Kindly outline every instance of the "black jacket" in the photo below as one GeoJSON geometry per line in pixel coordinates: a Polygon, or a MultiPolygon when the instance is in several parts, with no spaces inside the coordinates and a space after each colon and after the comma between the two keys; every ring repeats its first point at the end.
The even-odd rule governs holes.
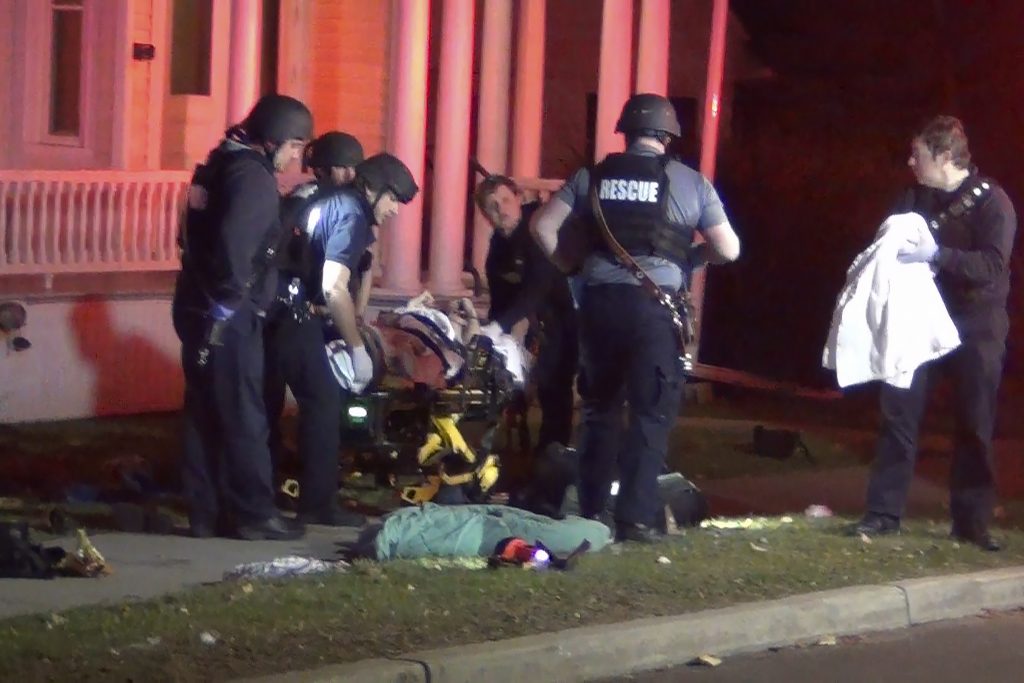
{"type": "MultiPolygon", "coordinates": [[[[1009,290],[1010,267],[1009,262],[1016,229],[1016,217],[1014,207],[1005,192],[990,180],[993,186],[986,199],[963,216],[946,221],[940,228],[936,237],[939,248],[935,261],[937,286],[953,319],[1005,309],[1009,290]]],[[[916,211],[930,221],[962,196],[962,188],[949,192],[917,185],[907,190],[897,207],[897,212],[916,211]]],[[[972,185],[976,179],[972,174],[961,187],[972,185]]]]}
{"type": "Polygon", "coordinates": [[[497,321],[506,332],[519,320],[527,318],[532,321],[559,322],[571,320],[574,310],[567,279],[550,261],[539,248],[529,231],[530,218],[539,206],[536,202],[524,205],[521,221],[508,237],[496,230],[491,237],[485,268],[491,299],[489,317],[492,321],[497,321]]]}
{"type": "Polygon", "coordinates": [[[195,172],[189,190],[189,202],[182,231],[183,255],[175,296],[176,305],[206,313],[214,303],[236,310],[250,304],[264,311],[274,296],[276,277],[265,256],[267,248],[276,245],[280,232],[280,200],[272,163],[264,154],[231,140],[225,140],[195,172]]]}

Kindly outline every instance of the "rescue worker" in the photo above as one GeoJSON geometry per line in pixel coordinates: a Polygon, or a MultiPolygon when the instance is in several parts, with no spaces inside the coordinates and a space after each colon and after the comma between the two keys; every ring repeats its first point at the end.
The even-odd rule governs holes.
{"type": "Polygon", "coordinates": [[[399,159],[387,153],[380,153],[368,158],[356,166],[354,179],[350,187],[343,188],[316,204],[307,222],[315,278],[321,287],[312,303],[325,306],[333,325],[332,336],[343,339],[351,356],[354,384],[364,386],[373,378],[373,364],[359,329],[356,304],[357,282],[353,275],[375,240],[375,228],[397,213],[399,204],[410,203],[419,189],[409,170],[399,159]]]}
{"type": "Polygon", "coordinates": [[[927,396],[928,385],[940,371],[952,380],[952,401],[955,423],[950,499],[953,538],[996,552],[1001,546],[988,532],[996,497],[992,440],[1009,324],[1007,310],[1011,254],[1016,228],[1016,212],[1007,194],[993,180],[981,177],[971,163],[967,137],[961,122],[952,116],[938,116],[927,123],[912,141],[908,163],[917,183],[898,202],[893,213],[918,212],[930,223],[937,222],[920,243],[905,245],[896,256],[902,263],[930,263],[941,295],[963,344],[945,357],[918,367],[907,390],[883,384],[880,390],[881,427],[867,493],[867,512],[854,529],[860,535],[898,534],[915,462],[918,431],[927,396]]]}
{"type": "Polygon", "coordinates": [[[570,444],[573,425],[573,388],[578,362],[578,337],[575,311],[567,280],[541,251],[529,232],[530,219],[539,206],[538,202],[523,203],[518,186],[507,176],[493,175],[482,180],[475,193],[476,203],[494,230],[490,240],[484,271],[490,288],[489,324],[481,331],[491,337],[498,332],[510,333],[519,326],[528,325],[526,347],[539,349],[530,377],[535,383],[542,419],[535,448],[540,453],[551,443],[570,444]]]}
{"type": "Polygon", "coordinates": [[[242,123],[229,129],[225,138],[196,170],[190,185],[181,237],[182,267],[177,279],[172,310],[175,329],[181,341],[185,388],[182,480],[189,511],[191,534],[200,537],[231,533],[245,539],[294,539],[305,533],[302,525],[282,516],[275,506],[263,389],[263,316],[277,288],[271,262],[280,232],[280,199],[274,174],[297,160],[313,130],[312,114],[301,101],[281,95],[267,95],[259,100],[242,123]]]}
{"type": "Polygon", "coordinates": [[[298,448],[301,465],[299,486],[298,519],[304,523],[337,526],[359,526],[366,520],[363,516],[340,507],[337,502],[341,398],[340,389],[330,369],[325,351],[324,319],[313,310],[312,305],[320,290],[320,275],[311,253],[310,217],[317,207],[341,188],[349,186],[355,176],[355,166],[363,160],[363,149],[356,138],[346,133],[334,131],[320,136],[306,148],[303,166],[313,171],[314,180],[294,189],[283,203],[282,217],[284,228],[277,261],[280,273],[277,299],[268,314],[265,335],[266,372],[265,394],[270,434],[270,448],[278,473],[283,459],[280,420],[284,405],[286,383],[298,403],[298,448]]]}
{"type": "Polygon", "coordinates": [[[581,367],[578,388],[583,401],[579,496],[582,514],[592,518],[603,516],[616,474],[620,483],[614,512],[615,536],[620,541],[651,542],[658,536],[652,527],[660,504],[656,479],[665,466],[668,435],[678,414],[684,377],[677,332],[668,309],[658,302],[617,259],[602,236],[590,203],[590,192],[595,191],[612,234],[661,289],[675,294],[697,266],[736,260],[741,245],[727,218],[716,191],[704,176],[666,155],[666,146],[681,133],[675,110],[667,98],[652,94],[637,94],[626,101],[615,129],[626,137],[626,152],[610,154],[592,169],[580,169],[535,213],[531,228],[543,251],[566,273],[573,269],[559,240],[568,238],[579,224],[593,250],[582,260],[580,313],[581,367]],[[623,434],[622,408],[628,402],[627,423],[623,434]],[[703,235],[704,243],[694,244],[696,233],[703,235]],[[565,221],[572,216],[581,223],[565,221]]]}

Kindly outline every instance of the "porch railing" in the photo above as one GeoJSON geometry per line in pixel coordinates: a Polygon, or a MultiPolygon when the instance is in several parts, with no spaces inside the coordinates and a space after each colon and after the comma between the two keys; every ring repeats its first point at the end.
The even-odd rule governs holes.
{"type": "MultiPolygon", "coordinates": [[[[190,176],[189,171],[131,171],[109,170],[71,171],[33,170],[2,170],[0,174],[0,274],[45,274],[175,270],[179,267],[176,241],[180,214],[190,176]]],[[[526,198],[545,201],[561,184],[562,180],[540,179],[516,179],[526,198]]]]}
{"type": "Polygon", "coordinates": [[[180,211],[190,175],[188,171],[124,171],[106,170],[74,171],[0,170],[0,274],[130,271],[137,270],[175,270],[178,256],[176,241],[180,211]]]}

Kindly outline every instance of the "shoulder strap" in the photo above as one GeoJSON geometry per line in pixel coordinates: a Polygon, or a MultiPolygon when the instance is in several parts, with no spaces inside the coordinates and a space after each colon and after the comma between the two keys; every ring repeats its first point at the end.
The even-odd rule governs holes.
{"type": "Polygon", "coordinates": [[[649,275],[615,238],[608,225],[601,207],[596,184],[591,182],[589,192],[591,208],[601,236],[618,262],[639,281],[641,287],[661,305],[668,310],[679,337],[680,357],[685,371],[689,372],[692,368],[693,360],[691,346],[696,337],[693,325],[693,311],[685,276],[679,293],[679,301],[684,309],[681,311],[669,293],[658,286],[649,275]]]}
{"type": "Polygon", "coordinates": [[[950,220],[968,215],[974,208],[982,203],[990,193],[993,186],[990,181],[975,177],[971,182],[967,182],[957,197],[949,206],[928,222],[928,226],[933,232],[937,231],[950,220]]]}

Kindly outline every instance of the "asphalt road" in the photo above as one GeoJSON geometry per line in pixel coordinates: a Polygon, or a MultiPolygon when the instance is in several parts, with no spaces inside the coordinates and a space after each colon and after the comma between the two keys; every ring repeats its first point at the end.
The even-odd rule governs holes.
{"type": "Polygon", "coordinates": [[[801,683],[805,682],[852,683],[962,683],[970,681],[996,683],[1024,682],[1024,611],[943,622],[900,630],[841,640],[834,646],[810,646],[727,658],[718,667],[690,666],[614,679],[634,683],[749,683],[801,683]]]}

